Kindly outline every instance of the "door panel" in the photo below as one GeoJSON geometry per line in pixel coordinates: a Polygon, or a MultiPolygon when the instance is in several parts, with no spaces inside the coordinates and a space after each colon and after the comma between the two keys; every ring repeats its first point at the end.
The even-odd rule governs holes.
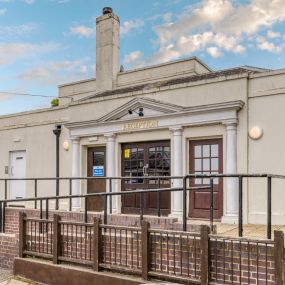
{"type": "MultiPolygon", "coordinates": [[[[10,155],[10,178],[26,178],[26,152],[24,151],[18,151],[16,152],[11,152],[10,155]]],[[[22,180],[14,181],[12,180],[10,183],[10,198],[13,199],[26,198],[26,181],[20,181],[22,180]]]]}
{"type": "MultiPolygon", "coordinates": [[[[189,150],[190,174],[217,174],[223,172],[223,148],[222,139],[213,139],[209,140],[204,140],[190,141],[189,146],[189,150]]],[[[190,205],[189,216],[195,218],[209,218],[210,198],[210,194],[209,190],[198,189],[194,191],[190,191],[190,205]]],[[[223,178],[214,178],[214,219],[220,219],[223,212],[223,178]]],[[[190,187],[209,186],[210,184],[210,178],[198,178],[196,179],[190,179],[190,187]]]]}
{"type": "MultiPolygon", "coordinates": [[[[164,141],[160,142],[151,142],[126,144],[122,145],[122,176],[130,177],[130,179],[126,179],[122,184],[122,191],[142,189],[155,189],[161,187],[170,187],[170,183],[169,179],[162,179],[159,181],[155,179],[143,179],[138,177],[147,176],[170,176],[170,145],[169,141],[164,141]]],[[[140,206],[140,194],[131,194],[122,196],[122,212],[127,213],[138,214],[140,206]]],[[[157,193],[146,193],[144,196],[144,210],[145,214],[157,214],[157,193]]],[[[170,212],[170,193],[163,193],[161,196],[161,214],[167,214],[170,212]]]]}
{"type": "MultiPolygon", "coordinates": [[[[93,147],[88,149],[87,168],[87,173],[88,177],[106,177],[106,151],[105,147],[93,147]]],[[[89,179],[87,183],[87,193],[98,193],[106,191],[106,179],[89,179]]],[[[104,199],[101,195],[100,197],[89,197],[87,200],[87,209],[90,211],[103,211],[104,207],[104,199]]]]}

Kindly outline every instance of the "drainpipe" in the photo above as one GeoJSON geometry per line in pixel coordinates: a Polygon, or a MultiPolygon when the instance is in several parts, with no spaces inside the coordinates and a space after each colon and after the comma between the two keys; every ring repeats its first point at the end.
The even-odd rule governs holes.
{"type": "MultiPolygon", "coordinates": [[[[56,137],[56,178],[59,178],[59,143],[60,137],[62,126],[60,125],[56,125],[54,130],[53,131],[56,137]]],[[[56,196],[59,196],[59,179],[57,179],[56,182],[56,196]]],[[[55,209],[58,210],[59,208],[59,202],[57,198],[56,200],[56,204],[55,209]]]]}

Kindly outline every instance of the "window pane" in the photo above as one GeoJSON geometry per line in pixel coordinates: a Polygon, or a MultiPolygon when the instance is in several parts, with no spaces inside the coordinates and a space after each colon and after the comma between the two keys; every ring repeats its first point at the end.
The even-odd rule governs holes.
{"type": "Polygon", "coordinates": [[[161,150],[160,152],[159,150],[156,154],[156,159],[161,160],[163,157],[161,150]]]}
{"type": "Polygon", "coordinates": [[[137,160],[133,160],[132,162],[131,160],[131,165],[132,169],[136,169],[138,167],[138,163],[137,160]]]}
{"type": "Polygon", "coordinates": [[[206,185],[210,184],[210,179],[208,178],[204,178],[203,180],[203,184],[207,184],[206,185]]]}
{"type": "Polygon", "coordinates": [[[131,159],[137,159],[137,148],[133,148],[132,150],[131,148],[131,159]]]}
{"type": "Polygon", "coordinates": [[[203,159],[203,170],[205,171],[209,171],[210,169],[210,159],[203,159]]]}
{"type": "Polygon", "coordinates": [[[94,153],[93,151],[93,156],[94,166],[103,166],[104,164],[104,152],[96,151],[94,153]]]}
{"type": "Polygon", "coordinates": [[[210,146],[208,145],[203,145],[203,157],[210,157],[210,146]]]}
{"type": "MultiPolygon", "coordinates": [[[[200,178],[196,178],[195,181],[196,186],[197,185],[202,184],[202,179],[200,178]]],[[[199,171],[195,171],[195,174],[201,174],[201,172],[199,171]]]]}
{"type": "Polygon", "coordinates": [[[211,145],[211,156],[214,157],[218,157],[219,155],[218,150],[218,146],[216,143],[215,145],[211,145]]]}
{"type": "Polygon", "coordinates": [[[194,149],[195,157],[197,158],[201,157],[201,146],[195,146],[194,149]]]}
{"type": "MultiPolygon", "coordinates": [[[[213,181],[215,185],[219,184],[219,178],[214,178],[213,181]]],[[[213,171],[210,173],[214,174],[218,174],[218,172],[217,171],[213,171]]]]}
{"type": "Polygon", "coordinates": [[[124,164],[124,168],[126,171],[130,169],[130,161],[125,161],[124,164]]]}
{"type": "Polygon", "coordinates": [[[139,168],[143,168],[144,165],[144,161],[143,160],[139,160],[139,168]]]}
{"type": "Polygon", "coordinates": [[[143,149],[138,149],[138,159],[143,159],[143,149]]]}
{"type": "Polygon", "coordinates": [[[155,159],[155,152],[150,152],[149,155],[149,159],[155,159]]]}
{"type": "Polygon", "coordinates": [[[195,171],[201,171],[202,169],[202,160],[200,159],[195,159],[195,169],[194,167],[195,171]]]}
{"type": "Polygon", "coordinates": [[[219,162],[218,158],[212,158],[211,161],[211,170],[214,171],[218,171],[219,167],[219,162]]]}
{"type": "Polygon", "coordinates": [[[155,160],[149,160],[149,170],[156,168],[155,167],[155,160]]]}
{"type": "Polygon", "coordinates": [[[170,151],[170,147],[164,147],[164,151],[167,152],[169,152],[170,151]]]}
{"type": "Polygon", "coordinates": [[[195,184],[198,185],[202,184],[202,179],[200,178],[196,178],[195,180],[195,184]]]}

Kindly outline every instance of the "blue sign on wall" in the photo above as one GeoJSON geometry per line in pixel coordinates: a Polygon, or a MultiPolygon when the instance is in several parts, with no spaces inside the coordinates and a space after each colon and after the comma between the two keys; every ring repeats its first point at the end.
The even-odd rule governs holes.
{"type": "Polygon", "coordinates": [[[104,175],[104,166],[93,166],[93,177],[103,177],[104,175]]]}

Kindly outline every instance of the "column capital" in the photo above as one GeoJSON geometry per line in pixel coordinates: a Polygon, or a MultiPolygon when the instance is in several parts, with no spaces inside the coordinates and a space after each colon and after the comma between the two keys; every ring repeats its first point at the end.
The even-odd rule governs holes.
{"type": "Polygon", "coordinates": [[[183,131],[183,127],[181,126],[176,126],[174,127],[170,127],[169,129],[173,134],[175,136],[181,136],[183,131]]]}
{"type": "Polygon", "coordinates": [[[104,134],[104,136],[107,140],[108,141],[114,141],[116,136],[116,134],[112,133],[106,133],[108,134],[104,134]]]}
{"type": "Polygon", "coordinates": [[[75,136],[71,136],[73,137],[70,137],[70,141],[71,140],[73,144],[78,144],[80,141],[80,137],[75,136]]]}
{"type": "Polygon", "coordinates": [[[223,121],[223,122],[222,124],[226,126],[226,128],[230,127],[231,128],[236,128],[238,123],[238,120],[236,119],[230,119],[232,120],[227,120],[223,121]]]}

